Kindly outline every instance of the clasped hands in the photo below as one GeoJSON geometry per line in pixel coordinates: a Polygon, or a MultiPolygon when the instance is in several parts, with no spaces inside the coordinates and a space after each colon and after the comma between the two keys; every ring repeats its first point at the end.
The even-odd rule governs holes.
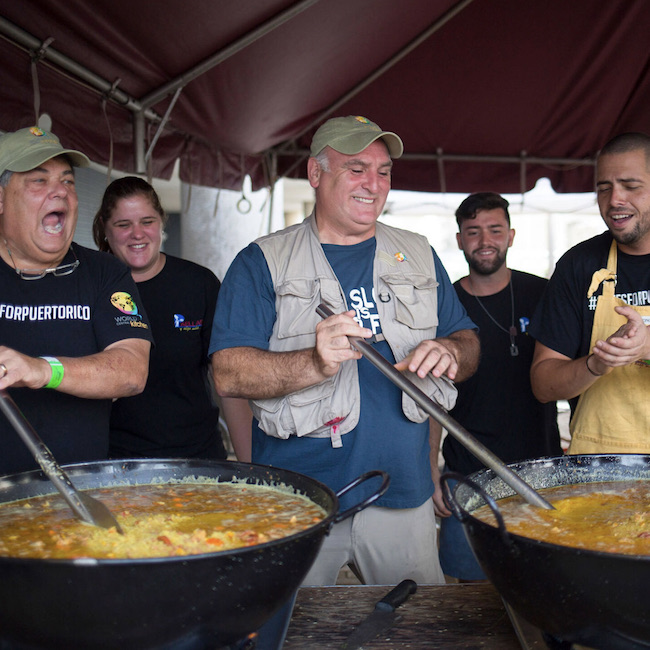
{"type": "MultiPolygon", "coordinates": [[[[374,335],[370,329],[361,327],[354,319],[355,311],[350,311],[331,316],[318,323],[316,327],[316,345],[314,349],[314,362],[325,377],[333,376],[344,361],[361,358],[362,354],[352,347],[348,337],[370,338],[374,335]]],[[[420,343],[409,355],[395,365],[396,369],[401,371],[408,370],[423,379],[430,371],[436,378],[445,375],[453,380],[458,370],[458,362],[452,351],[438,340],[425,340],[420,343]]]]}
{"type": "Polygon", "coordinates": [[[631,307],[625,306],[615,307],[616,312],[628,318],[627,322],[605,340],[598,340],[592,350],[593,354],[593,365],[596,361],[602,365],[596,368],[605,372],[610,368],[625,366],[634,363],[638,360],[650,358],[650,337],[648,327],[644,323],[640,314],[631,307]]]}

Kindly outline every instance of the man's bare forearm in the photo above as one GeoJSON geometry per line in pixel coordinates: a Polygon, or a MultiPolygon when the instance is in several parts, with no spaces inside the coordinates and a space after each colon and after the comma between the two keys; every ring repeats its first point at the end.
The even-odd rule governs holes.
{"type": "Polygon", "coordinates": [[[227,426],[230,438],[237,460],[244,462],[251,462],[252,452],[252,413],[247,400],[228,397],[222,397],[220,400],[221,410],[227,426]]]}
{"type": "Polygon", "coordinates": [[[130,339],[114,343],[101,352],[87,357],[77,358],[60,358],[67,370],[59,390],[76,396],[92,399],[99,399],[127,397],[139,394],[144,390],[148,376],[149,366],[150,343],[144,340],[130,339]]]}
{"type": "Polygon", "coordinates": [[[284,396],[323,381],[326,377],[318,372],[314,359],[313,348],[288,352],[272,352],[250,347],[235,347],[214,352],[211,359],[214,383],[219,396],[253,399],[264,399],[284,396]]]}
{"type": "MultiPolygon", "coordinates": [[[[148,375],[149,364],[150,342],[142,339],[124,339],[110,345],[103,351],[83,357],[57,357],[63,368],[63,377],[55,389],[60,392],[88,399],[114,399],[139,394],[144,390],[148,375]]],[[[11,386],[41,389],[51,380],[53,372],[49,363],[42,358],[28,356],[6,347],[0,346],[0,362],[9,369],[0,379],[0,388],[4,389],[11,386]]]]}
{"type": "Polygon", "coordinates": [[[571,399],[581,394],[603,375],[611,372],[612,368],[606,366],[597,358],[593,355],[584,356],[577,359],[572,359],[536,342],[534,355],[530,373],[531,385],[534,395],[540,402],[545,403],[562,399],[571,399]]]}
{"type": "Polygon", "coordinates": [[[558,358],[546,358],[533,363],[531,370],[531,385],[534,395],[540,402],[545,403],[562,399],[571,399],[578,396],[595,383],[598,378],[612,369],[601,367],[593,355],[587,362],[587,357],[581,357],[575,360],[558,358]]]}

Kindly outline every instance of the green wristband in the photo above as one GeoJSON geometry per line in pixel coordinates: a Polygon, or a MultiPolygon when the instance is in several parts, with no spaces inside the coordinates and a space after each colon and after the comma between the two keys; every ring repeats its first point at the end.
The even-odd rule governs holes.
{"type": "Polygon", "coordinates": [[[43,388],[56,389],[61,383],[63,379],[64,375],[64,368],[62,363],[58,359],[53,357],[42,356],[40,357],[48,362],[50,366],[52,371],[52,375],[50,381],[43,388]]]}

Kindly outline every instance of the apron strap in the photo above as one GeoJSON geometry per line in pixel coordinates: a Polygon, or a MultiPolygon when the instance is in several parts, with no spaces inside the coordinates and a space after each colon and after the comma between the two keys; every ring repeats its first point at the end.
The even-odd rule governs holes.
{"type": "Polygon", "coordinates": [[[590,298],[597,290],[601,283],[606,282],[603,286],[603,295],[614,295],[614,290],[617,278],[617,248],[616,241],[613,239],[608,256],[607,268],[602,268],[595,272],[592,277],[591,283],[588,290],[587,297],[590,298]]]}

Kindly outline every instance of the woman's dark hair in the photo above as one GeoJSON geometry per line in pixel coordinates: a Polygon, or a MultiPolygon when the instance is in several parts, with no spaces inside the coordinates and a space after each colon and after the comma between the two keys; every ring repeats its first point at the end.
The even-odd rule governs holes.
{"type": "Polygon", "coordinates": [[[113,212],[119,200],[129,198],[140,195],[147,199],[161,218],[164,229],[168,218],[153,187],[148,182],[138,177],[128,176],[113,181],[105,190],[100,207],[94,218],[92,230],[94,240],[100,251],[112,252],[105,237],[105,227],[113,212]]]}

